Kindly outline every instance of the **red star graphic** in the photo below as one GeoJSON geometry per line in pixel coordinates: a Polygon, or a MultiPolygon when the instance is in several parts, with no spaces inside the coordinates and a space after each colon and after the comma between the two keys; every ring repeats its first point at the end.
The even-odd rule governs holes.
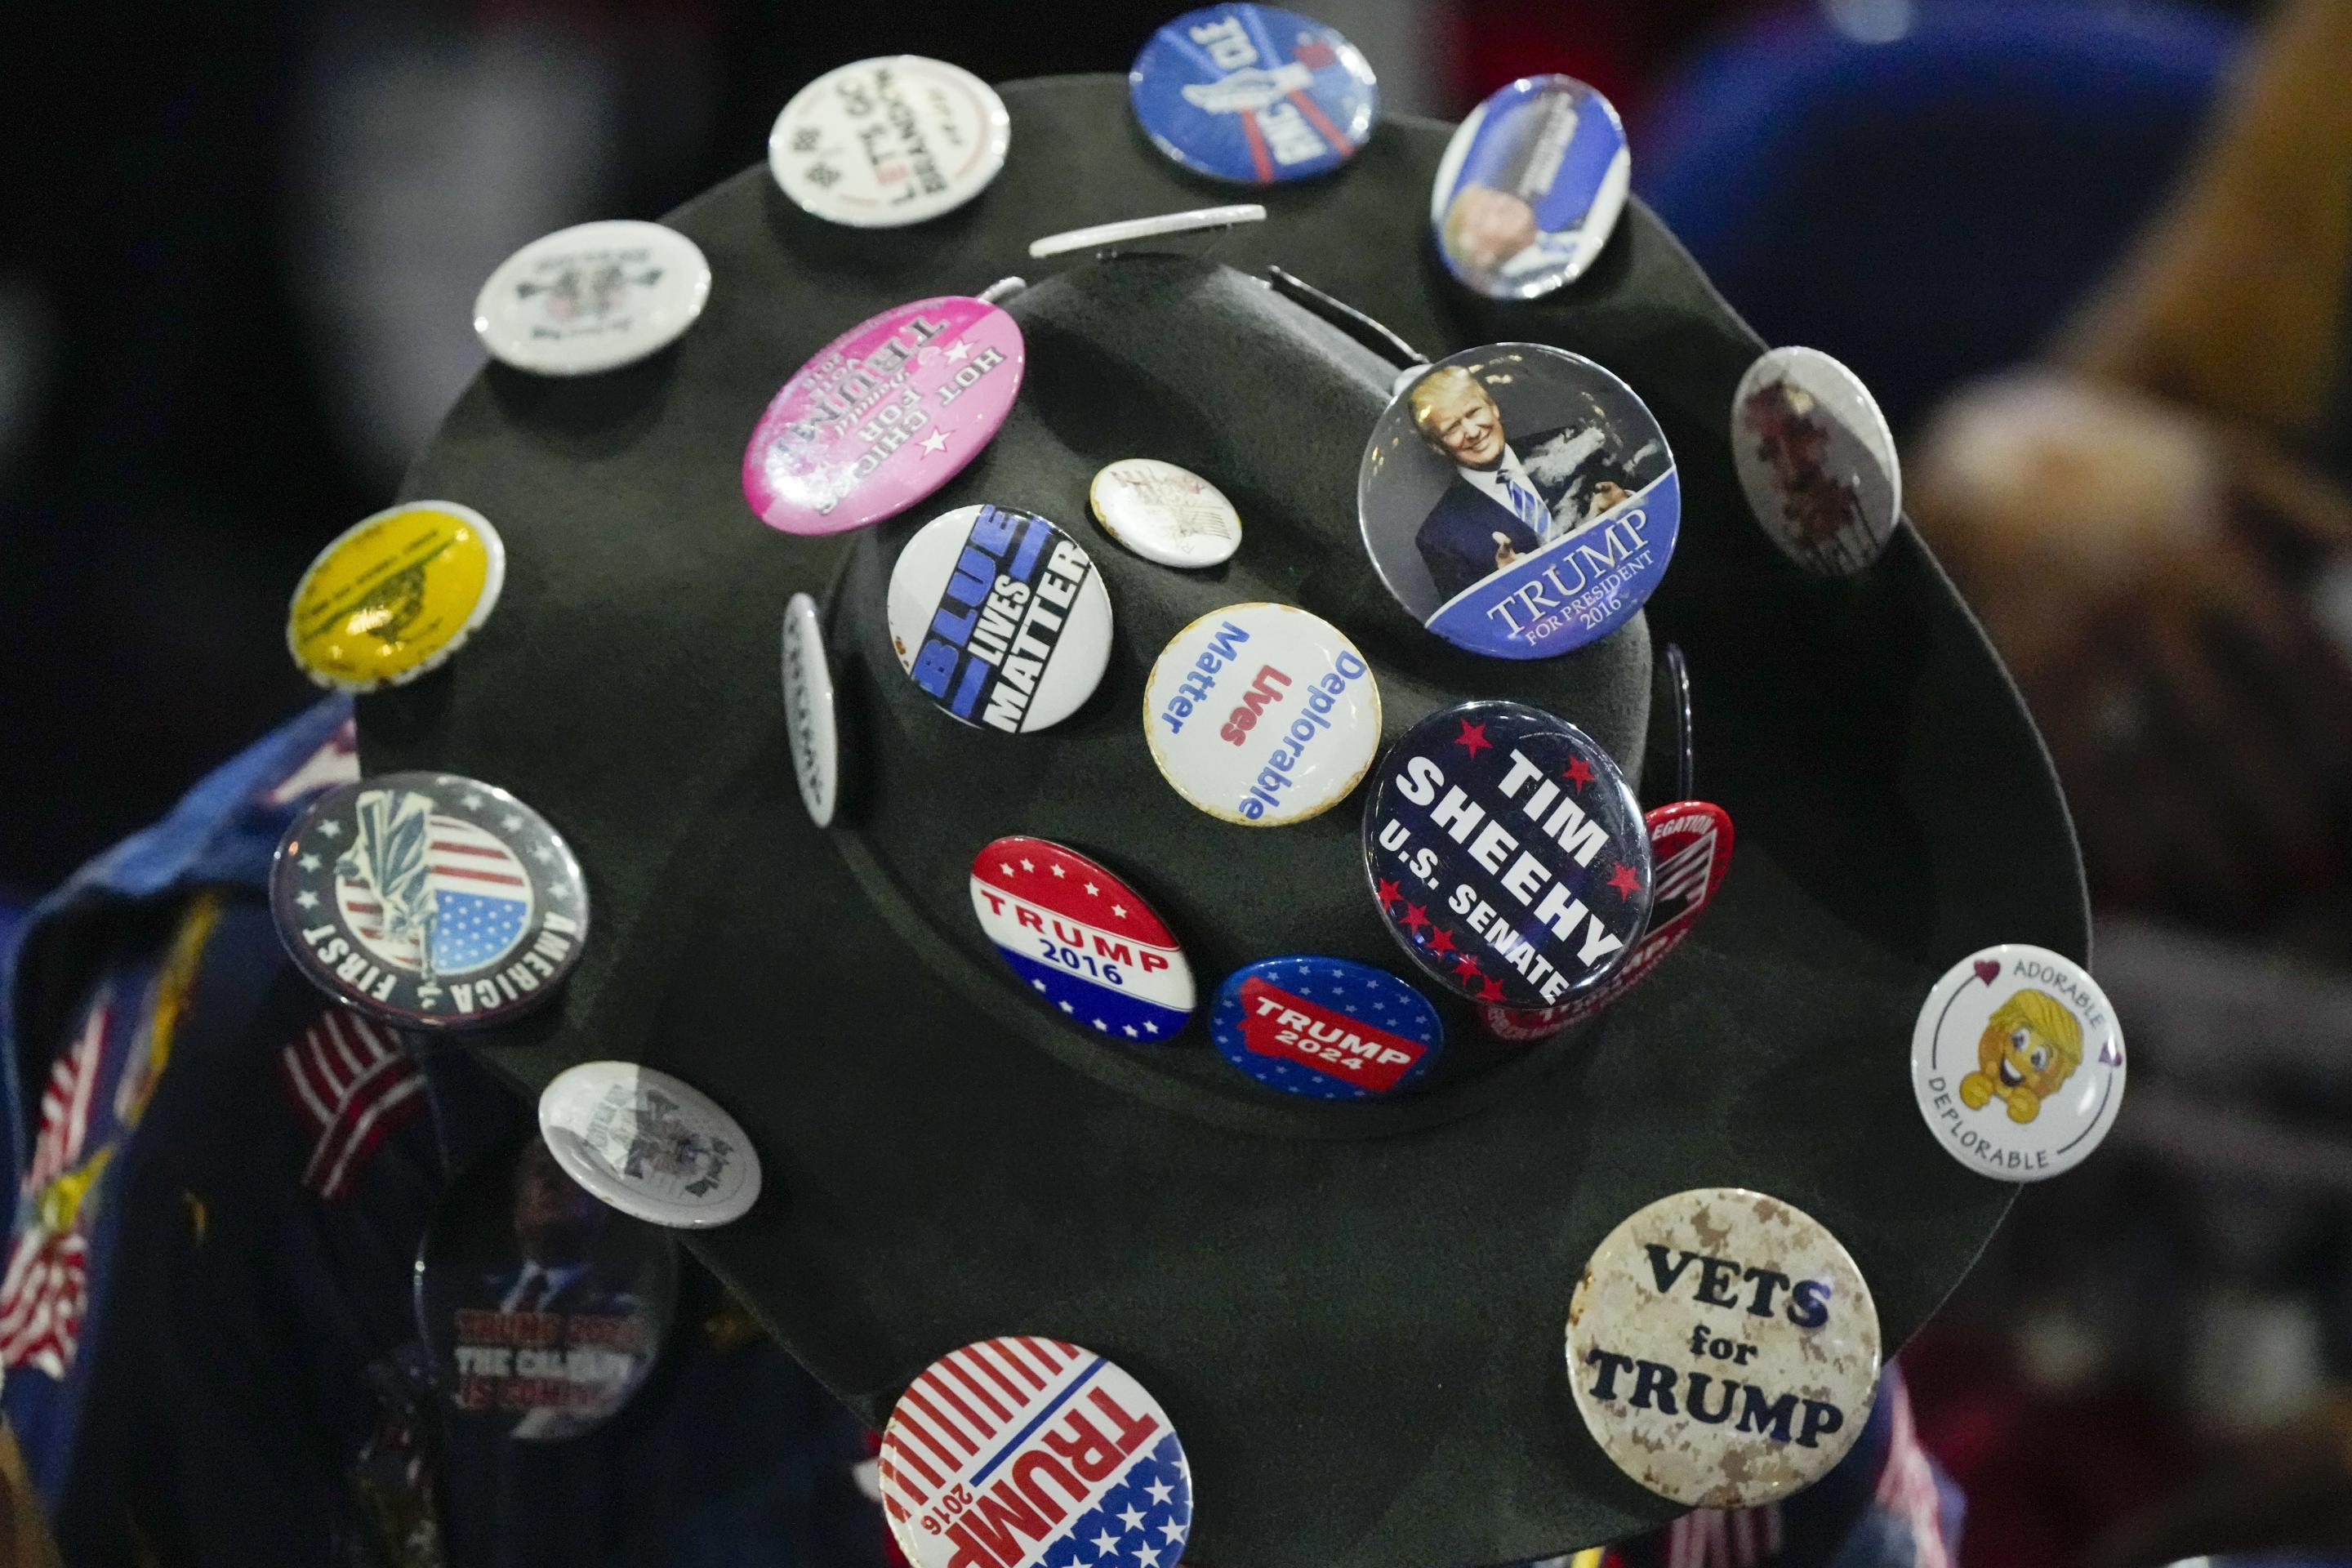
{"type": "Polygon", "coordinates": [[[1589,763],[1581,756],[1572,759],[1570,765],[1564,771],[1562,776],[1570,780],[1580,793],[1583,786],[1592,782],[1595,775],[1589,763]]]}
{"type": "Polygon", "coordinates": [[[1429,945],[1429,952],[1434,955],[1456,952],[1457,948],[1449,930],[1440,927],[1429,945]]]}
{"type": "Polygon", "coordinates": [[[1381,907],[1385,911],[1391,902],[1401,900],[1401,891],[1398,882],[1393,880],[1382,880],[1378,883],[1377,893],[1381,907]]]}
{"type": "Polygon", "coordinates": [[[1480,1000],[1490,1003],[1501,1002],[1506,994],[1498,983],[1488,978],[1482,988],[1480,1000]]]}
{"type": "Polygon", "coordinates": [[[1456,738],[1454,743],[1464,746],[1474,759],[1481,749],[1492,749],[1492,742],[1485,736],[1486,725],[1482,723],[1474,724],[1464,719],[1461,722],[1461,732],[1456,738]]]}
{"type": "Polygon", "coordinates": [[[1640,889],[1640,879],[1629,866],[1620,864],[1616,867],[1608,880],[1610,886],[1620,892],[1621,896],[1629,897],[1640,889]]]}
{"type": "Polygon", "coordinates": [[[1466,979],[1481,973],[1476,957],[1465,953],[1454,966],[1454,971],[1457,977],[1466,979]]]}
{"type": "Polygon", "coordinates": [[[1407,902],[1402,922],[1406,928],[1417,935],[1431,923],[1423,907],[1407,902]]]}

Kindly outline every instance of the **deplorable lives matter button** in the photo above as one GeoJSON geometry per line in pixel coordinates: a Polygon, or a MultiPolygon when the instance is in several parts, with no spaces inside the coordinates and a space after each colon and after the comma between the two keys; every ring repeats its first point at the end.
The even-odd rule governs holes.
{"type": "Polygon", "coordinates": [[[1178,941],[1154,910],[1126,882],[1098,863],[1066,847],[1029,836],[1010,836],[986,845],[974,858],[969,885],[973,910],[984,932],[1013,972],[1066,1020],[1114,1038],[1142,1043],[1167,1041],[1181,1031],[1197,1004],[1194,977],[1178,941]]]}
{"type": "Polygon", "coordinates": [[[829,827],[839,806],[841,785],[840,739],[834,686],[818,606],[811,595],[800,592],[786,602],[781,637],[782,689],[788,738],[796,783],[803,805],[815,826],[829,827]]]}
{"type": "Polygon", "coordinates": [[[1751,510],[1775,544],[1796,563],[1819,576],[1850,576],[1868,567],[1882,553],[1895,527],[1901,499],[1900,468],[1890,427],[1865,384],[1844,364],[1818,350],[1783,346],[1768,351],[1751,364],[1736,389],[1731,413],[1734,463],[1751,510]]]}
{"type": "Polygon", "coordinates": [[[761,1190],[761,1164],[740,1124],[701,1091],[658,1069],[622,1061],[592,1061],[573,1066],[550,1081],[539,1100],[539,1123],[549,1149],[568,1174],[599,1200],[625,1214],[658,1226],[705,1229],[734,1220],[751,1209],[761,1190]]]}
{"type": "Polygon", "coordinates": [[[916,55],[867,58],[834,69],[802,89],[778,115],[769,141],[770,173],[788,198],[816,217],[856,227],[898,227],[938,216],[971,201],[993,180],[1003,165],[1010,142],[1010,117],[999,94],[971,72],[945,62],[916,55]]]}
{"type": "Polygon", "coordinates": [[[1653,879],[1649,836],[1634,795],[1604,749],[1573,725],[1529,706],[1481,700],[1440,710],[1409,731],[1384,758],[1364,811],[1364,851],[1372,889],[1390,931],[1427,974],[1470,1000],[1524,1009],[1554,1006],[1600,985],[1622,964],[1651,909],[1653,879]]]}
{"type": "Polygon", "coordinates": [[[538,238],[514,253],[485,280],[475,303],[473,324],[477,336],[494,357],[522,371],[551,375],[589,374],[642,360],[677,340],[700,315],[708,300],[712,272],[701,250],[688,237],[658,224],[631,220],[608,220],[578,225],[538,238]]]}
{"type": "Polygon", "coordinates": [[[2001,944],[1984,949],[1956,964],[1930,991],[1915,1026],[1911,1064],[1917,1103],[1932,1132],[1958,1160],[1986,1175],[2014,1182],[2042,1180],[2075,1167],[2105,1140],[2119,1111],[2127,1077],[2124,1045],[2112,1005],[2085,970],[2063,955],[2030,944],[2001,944]]]}
{"type": "Polygon", "coordinates": [[[273,858],[269,889],[274,922],[287,949],[308,979],[360,1011],[404,1026],[455,1030],[501,1024],[547,1002],[578,961],[588,929],[588,896],[582,871],[568,845],[540,815],[502,789],[452,774],[407,771],[347,783],[322,794],[286,832],[273,858]]]}
{"type": "Polygon", "coordinates": [[[754,428],[745,452],[741,479],[746,500],[761,520],[786,532],[820,535],[845,531],[897,514],[936,490],[971,462],[1000,428],[1018,393],[1025,365],[1023,338],[1012,317],[993,305],[969,297],[947,296],[916,301],[870,318],[828,343],[783,384],[754,428]]]}
{"type": "Polygon", "coordinates": [[[1618,113],[1606,98],[1581,81],[1559,74],[1518,79],[1495,91],[1465,119],[1451,139],[1433,184],[1431,220],[1441,255],[1455,278],[1476,292],[1496,299],[1528,300],[1552,291],[1583,275],[1606,245],[1624,207],[1630,178],[1630,155],[1618,113]]]}
{"type": "Polygon", "coordinates": [[[1868,1285],[1844,1247],[1818,1221],[1782,1201],[1742,1188],[1686,1191],[1647,1205],[1617,1226],[1592,1253],[1571,1300],[1566,1329],[1567,1370],[1577,1406],[1593,1437],[1619,1468],[1651,1490],[1685,1506],[1718,1509],[1753,1506],[1782,1499],[1818,1479],[1841,1459],[1863,1432],[1876,1394],[1881,1349],[1878,1319],[1868,1285]]]}
{"type": "Polygon", "coordinates": [[[1264,184],[1308,177],[1337,168],[1351,158],[1371,132],[1379,102],[1375,75],[1362,53],[1336,30],[1298,14],[1271,6],[1234,3],[1187,12],[1160,27],[1139,51],[1129,73],[1130,98],[1136,117],[1155,145],[1173,161],[1197,173],[1234,182],[1264,184]]]}
{"type": "Polygon", "coordinates": [[[469,507],[446,500],[422,500],[397,505],[361,520],[321,550],[300,577],[290,603],[286,634],[289,653],[307,677],[319,685],[357,693],[404,684],[443,664],[487,620],[500,597],[507,562],[503,542],[487,519],[469,507]]]}
{"type": "Polygon", "coordinates": [[[1224,1058],[1249,1077],[1273,1088],[1313,1099],[1358,1100],[1383,1097],[1411,1087],[1427,1075],[1443,1049],[1443,1026],[1435,1008],[1420,992],[1385,971],[1343,959],[1298,955],[1258,961],[1233,973],[1222,986],[1211,1016],[1212,1036],[1224,1058]]]}
{"type": "Polygon", "coordinates": [[[1112,462],[1097,473],[1089,487],[1089,508],[1106,532],[1133,553],[1160,564],[1190,569],[1211,567],[1230,558],[1241,544],[1242,523],[1235,507],[1216,487],[1186,468],[1157,459],[1137,458],[1112,462]]]}

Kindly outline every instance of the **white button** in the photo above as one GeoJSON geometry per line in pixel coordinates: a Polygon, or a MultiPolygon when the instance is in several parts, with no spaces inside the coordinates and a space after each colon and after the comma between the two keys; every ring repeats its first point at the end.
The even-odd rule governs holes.
{"type": "Polygon", "coordinates": [[[1820,576],[1843,576],[1858,573],[1876,560],[1893,533],[1901,502],[1900,469],[1891,429],[1867,387],[1849,368],[1829,355],[1809,348],[1782,346],[1762,354],[1745,373],[1735,393],[1730,416],[1735,466],[1752,510],[1774,543],[1797,564],[1820,576]]]}
{"type": "Polygon", "coordinates": [[[486,280],[475,302],[473,329],[491,355],[518,369],[551,375],[575,375],[607,370],[648,357],[677,339],[702,314],[711,285],[711,270],[700,248],[683,235],[656,223],[613,219],[579,225],[538,238],[513,254],[486,280]]]}
{"type": "Polygon", "coordinates": [[[1106,531],[1124,547],[1150,561],[1183,569],[1217,565],[1236,552],[1243,531],[1237,510],[1222,492],[1200,476],[1175,465],[1150,458],[1128,458],[1110,464],[1097,474],[1089,488],[1089,507],[1106,531]]]}
{"type": "Polygon", "coordinates": [[[761,1194],[761,1164],[740,1124],[700,1091],[665,1072],[628,1062],[592,1061],[571,1068],[550,1081],[538,1102],[541,1131],[551,1151],[572,1179],[610,1206],[652,1224],[702,1229],[727,1223],[747,1213],[761,1194]]]}
{"type": "Polygon", "coordinates": [[[1001,97],[984,82],[961,68],[925,57],[905,55],[861,60],[835,69],[802,89],[778,115],[769,142],[770,171],[785,195],[815,217],[856,227],[895,227],[933,218],[968,203],[991,183],[1003,165],[1010,140],[1010,119],[1001,97]]]}
{"type": "Polygon", "coordinates": [[[1260,204],[1237,204],[1118,221],[1066,231],[1036,239],[1028,248],[1032,259],[1043,259],[1080,250],[1106,254],[1141,247],[1152,241],[1226,230],[1239,226],[1265,221],[1267,210],[1260,204]]]}
{"type": "Polygon", "coordinates": [[[2077,1166],[2107,1136],[2120,1108],[2127,1077],[2124,1047],[2113,1006],[2085,970],[2064,956],[2035,945],[2002,944],[1981,950],[1952,967],[1930,992],[1915,1025],[1912,1063],[1916,1099],[1928,1127],[1954,1157],[1988,1176],[2016,1182],[2042,1180],[2077,1166]]]}
{"type": "Polygon", "coordinates": [[[819,828],[829,826],[837,809],[839,788],[839,745],[835,694],[817,605],[809,595],[796,593],[786,605],[782,635],[782,668],[788,736],[797,785],[808,815],[819,828]]]}

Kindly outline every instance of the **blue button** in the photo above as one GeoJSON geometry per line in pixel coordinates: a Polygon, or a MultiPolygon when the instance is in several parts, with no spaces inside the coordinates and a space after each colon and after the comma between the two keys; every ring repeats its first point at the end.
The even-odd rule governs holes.
{"type": "Polygon", "coordinates": [[[1477,292],[1496,299],[1525,300],[1540,296],[1580,278],[1604,247],[1625,206],[1631,163],[1620,117],[1605,97],[1571,77],[1552,75],[1520,79],[1497,89],[1464,121],[1447,148],[1433,185],[1431,217],[1439,251],[1454,278],[1477,292]]]}
{"type": "Polygon", "coordinates": [[[1130,96],[1139,121],[1159,149],[1188,170],[1236,183],[1265,184],[1318,175],[1346,163],[1372,131],[1378,99],[1375,74],[1360,51],[1336,30],[1291,11],[1239,3],[1191,11],[1160,28],[1139,52],[1129,72],[1130,96]]]}
{"type": "Polygon", "coordinates": [[[1231,975],[1221,989],[1212,1015],[1212,1034],[1222,1055],[1240,1070],[1267,1086],[1308,1098],[1339,1100],[1378,1099],[1411,1087],[1425,1076],[1443,1048],[1443,1026],[1434,1006],[1415,988],[1382,970],[1345,960],[1316,956],[1283,956],[1255,963],[1231,975]]]}

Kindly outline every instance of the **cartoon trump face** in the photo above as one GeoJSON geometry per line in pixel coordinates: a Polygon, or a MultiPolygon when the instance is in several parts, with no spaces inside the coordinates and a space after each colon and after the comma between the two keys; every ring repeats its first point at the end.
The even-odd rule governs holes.
{"type": "Polygon", "coordinates": [[[2074,1014],[2047,992],[2023,988],[1990,1014],[1977,1047],[1980,1070],[1965,1075],[1958,1087],[1959,1098],[1971,1110],[1984,1108],[1994,1097],[2005,1100],[2010,1120],[2020,1124],[2033,1121],[2044,1099],[2056,1092],[2082,1063],[2081,1026],[2074,1014]]]}

